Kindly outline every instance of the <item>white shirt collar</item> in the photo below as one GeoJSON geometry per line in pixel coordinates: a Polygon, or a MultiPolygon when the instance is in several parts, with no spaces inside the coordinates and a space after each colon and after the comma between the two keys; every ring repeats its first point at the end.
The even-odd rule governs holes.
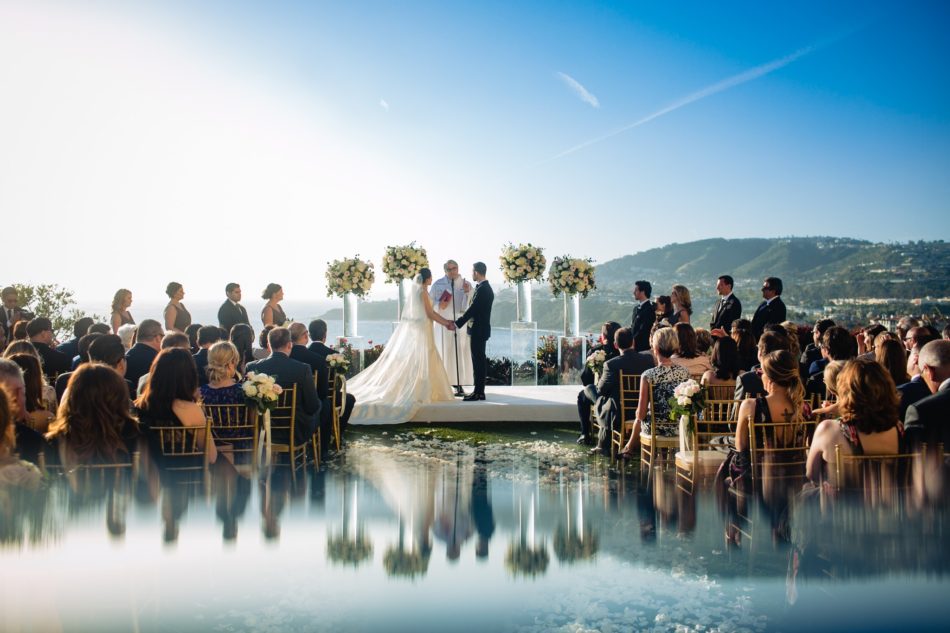
{"type": "Polygon", "coordinates": [[[648,297],[647,299],[644,300],[639,302],[638,307],[642,307],[650,301],[648,297]]]}
{"type": "Polygon", "coordinates": [[[721,301],[724,302],[734,295],[733,294],[731,291],[730,293],[726,295],[721,297],[721,301]]]}
{"type": "Polygon", "coordinates": [[[229,298],[228,299],[228,300],[231,304],[235,306],[239,306],[239,303],[234,301],[229,298]]]}

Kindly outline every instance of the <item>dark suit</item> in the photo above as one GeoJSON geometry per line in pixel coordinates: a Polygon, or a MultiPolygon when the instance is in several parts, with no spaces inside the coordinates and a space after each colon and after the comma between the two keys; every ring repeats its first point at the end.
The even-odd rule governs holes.
{"type": "Polygon", "coordinates": [[[720,298],[713,311],[710,329],[722,328],[728,336],[730,332],[732,323],[741,317],[742,309],[741,302],[734,294],[730,294],[727,299],[720,298]]]}
{"type": "Polygon", "coordinates": [[[197,353],[193,354],[194,359],[198,375],[199,385],[204,385],[208,384],[209,380],[207,375],[208,357],[209,352],[207,348],[200,348],[197,353]]]}
{"type": "MultiPolygon", "coordinates": [[[[355,405],[356,399],[354,395],[347,393],[346,398],[340,420],[341,434],[343,433],[347,425],[353,409],[355,405]]],[[[319,356],[325,362],[328,355],[335,353],[335,351],[320,341],[314,341],[306,348],[312,353],[319,356]]],[[[329,377],[329,367],[327,364],[327,371],[329,377]]],[[[329,378],[328,380],[328,389],[329,387],[329,378]]]]}
{"type": "Polygon", "coordinates": [[[926,442],[930,447],[938,443],[943,443],[945,450],[950,444],[950,388],[944,386],[937,393],[927,397],[909,406],[905,415],[904,425],[908,440],[912,445],[926,442]]]}
{"type": "Polygon", "coordinates": [[[75,357],[79,355],[78,338],[74,338],[57,346],[56,350],[64,354],[72,361],[75,357]]]}
{"type": "Polygon", "coordinates": [[[3,326],[7,336],[8,342],[12,333],[13,326],[19,321],[24,320],[29,320],[29,314],[20,308],[12,308],[9,315],[5,307],[0,307],[2,310],[2,316],[0,316],[0,322],[3,326]]]}
{"type": "Polygon", "coordinates": [[[734,399],[740,402],[745,399],[750,398],[754,398],[761,394],[765,394],[765,390],[759,370],[761,366],[756,364],[752,370],[741,374],[736,381],[736,388],[734,394],[734,399]]]}
{"type": "Polygon", "coordinates": [[[234,325],[239,324],[245,324],[249,325],[249,321],[246,309],[239,303],[234,305],[230,300],[226,300],[220,307],[218,313],[219,326],[229,332],[234,325]]]}
{"type": "Polygon", "coordinates": [[[641,353],[631,349],[610,360],[605,363],[603,373],[596,387],[596,397],[595,412],[601,425],[597,446],[603,451],[609,446],[610,436],[610,431],[619,427],[620,419],[620,374],[640,375],[647,370],[655,366],[653,355],[641,353]]]}
{"type": "Polygon", "coordinates": [[[650,333],[656,319],[655,311],[656,307],[652,301],[647,301],[635,307],[633,311],[631,328],[632,328],[634,339],[634,348],[638,351],[646,351],[650,349],[650,333]]]}
{"type": "MultiPolygon", "coordinates": [[[[581,382],[585,388],[578,392],[577,403],[580,422],[581,435],[590,437],[590,413],[591,407],[596,399],[596,389],[590,389],[587,387],[593,387],[595,381],[593,371],[586,363],[581,374],[581,382]]],[[[619,352],[613,345],[596,344],[591,347],[588,357],[595,352],[602,350],[605,352],[605,362],[618,356],[619,352]]]]}
{"type": "Polygon", "coordinates": [[[139,379],[144,375],[150,372],[151,365],[158,353],[155,349],[143,343],[136,343],[126,354],[127,369],[125,377],[134,384],[138,385],[139,379]]]}
{"type": "Polygon", "coordinates": [[[753,336],[758,340],[767,325],[779,324],[785,321],[787,312],[786,307],[780,296],[776,296],[770,302],[764,301],[759,305],[752,319],[752,328],[753,336]]]}
{"type": "Polygon", "coordinates": [[[273,352],[268,358],[247,364],[247,371],[263,373],[274,377],[277,383],[284,388],[297,387],[297,401],[295,435],[295,440],[299,445],[307,442],[315,432],[321,408],[321,403],[314,385],[312,371],[308,365],[291,359],[286,354],[279,352],[273,352]]]}
{"type": "Polygon", "coordinates": [[[36,348],[41,358],[43,367],[43,372],[49,379],[53,379],[58,374],[70,371],[72,364],[72,357],[66,355],[52,348],[48,344],[37,342],[33,342],[34,347],[36,348]]]}
{"type": "Polygon", "coordinates": [[[294,344],[291,351],[290,358],[307,365],[311,370],[311,376],[316,375],[316,390],[321,403],[320,417],[321,435],[321,442],[327,445],[330,439],[332,424],[332,404],[329,399],[329,368],[324,358],[317,353],[309,350],[306,346],[294,344]]]}
{"type": "Polygon", "coordinates": [[[491,311],[494,298],[494,293],[486,279],[477,284],[468,308],[459,319],[455,322],[457,327],[461,327],[471,320],[469,328],[471,353],[473,363],[474,385],[474,394],[484,395],[487,370],[486,346],[491,334],[490,321],[491,311]]]}
{"type": "Polygon", "coordinates": [[[900,397],[900,419],[904,420],[909,407],[919,401],[932,395],[929,387],[919,374],[912,379],[912,380],[897,387],[900,397]]]}

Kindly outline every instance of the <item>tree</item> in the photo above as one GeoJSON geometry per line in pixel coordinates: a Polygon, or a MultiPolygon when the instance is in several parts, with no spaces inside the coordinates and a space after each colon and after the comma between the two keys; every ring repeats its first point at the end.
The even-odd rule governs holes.
{"type": "Polygon", "coordinates": [[[61,341],[72,337],[74,324],[78,319],[88,316],[97,321],[104,321],[103,317],[94,314],[90,315],[74,307],[73,290],[54,284],[39,284],[34,286],[14,283],[13,287],[17,290],[19,306],[28,310],[37,316],[47,317],[51,320],[55,336],[61,341]]]}

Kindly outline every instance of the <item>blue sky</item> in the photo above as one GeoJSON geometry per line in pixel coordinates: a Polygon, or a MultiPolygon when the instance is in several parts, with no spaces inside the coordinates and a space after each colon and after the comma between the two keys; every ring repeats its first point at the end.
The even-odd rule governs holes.
{"type": "MultiPolygon", "coordinates": [[[[108,268],[110,259],[95,248],[75,279],[62,279],[63,262],[12,266],[16,280],[57,281],[87,294],[111,295],[112,288],[140,284],[142,296],[160,295],[167,277],[180,278],[197,295],[217,296],[227,274],[196,274],[196,243],[275,243],[291,260],[242,272],[251,288],[276,279],[299,295],[323,296],[323,263],[355,252],[378,261],[385,245],[416,240],[428,248],[433,260],[494,261],[504,241],[532,241],[554,254],[569,253],[602,261],[663,244],[717,236],[840,235],[874,240],[947,239],[950,159],[947,9],[946,3],[743,3],[393,2],[28,2],[0,1],[0,80],[15,97],[0,108],[0,208],[10,213],[46,216],[57,229],[53,242],[121,240],[144,231],[161,246],[161,255],[132,281],[119,274],[83,274],[108,268]],[[609,135],[685,99],[688,103],[624,132],[609,135]],[[804,50],[800,58],[758,76],[755,70],[804,50]],[[150,233],[156,217],[172,228],[170,238],[150,233]],[[730,85],[727,80],[749,72],[756,78],[730,85]],[[610,137],[562,156],[565,151],[606,135],[610,137]]],[[[13,246],[25,262],[32,245],[13,246]]]]}

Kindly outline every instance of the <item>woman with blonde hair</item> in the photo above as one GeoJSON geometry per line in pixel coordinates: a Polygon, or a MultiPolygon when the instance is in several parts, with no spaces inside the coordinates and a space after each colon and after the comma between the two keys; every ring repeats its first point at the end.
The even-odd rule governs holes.
{"type": "MultiPolygon", "coordinates": [[[[225,405],[244,404],[246,401],[237,367],[241,364],[241,356],[234,344],[227,341],[220,341],[215,343],[209,348],[207,369],[208,383],[200,386],[201,402],[205,405],[225,405]]],[[[217,431],[216,436],[222,440],[221,433],[217,431]]]]}
{"type": "MultiPolygon", "coordinates": [[[[794,358],[799,359],[801,356],[801,345],[798,330],[798,325],[790,321],[785,321],[780,324],[787,334],[789,342],[789,350],[792,354],[794,358]]],[[[807,379],[807,376],[802,377],[807,379]]]]}
{"type": "Polygon", "coordinates": [[[136,323],[128,310],[132,303],[132,294],[130,290],[122,288],[115,293],[111,308],[111,321],[112,333],[117,334],[120,327],[127,324],[133,325],[136,323]]]}
{"type": "Polygon", "coordinates": [[[822,375],[826,391],[826,400],[822,402],[822,406],[813,411],[815,418],[819,420],[837,416],[838,412],[838,403],[832,399],[836,400],[838,395],[837,384],[837,378],[846,363],[845,361],[830,361],[825,367],[822,375]]]}
{"type": "Polygon", "coordinates": [[[673,304],[673,314],[670,319],[670,324],[684,323],[689,324],[692,312],[690,292],[686,286],[678,284],[672,287],[670,297],[673,304]]]}

